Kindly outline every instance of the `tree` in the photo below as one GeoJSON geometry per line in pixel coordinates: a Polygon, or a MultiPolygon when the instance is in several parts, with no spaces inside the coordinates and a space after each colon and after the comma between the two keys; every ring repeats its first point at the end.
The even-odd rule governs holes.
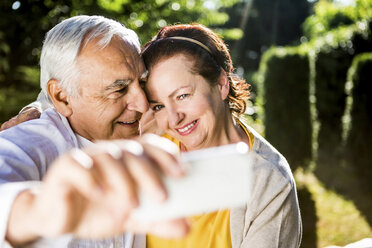
{"type": "Polygon", "coordinates": [[[168,24],[198,22],[210,26],[224,24],[228,19],[228,14],[218,11],[223,7],[229,7],[240,0],[220,0],[210,1],[196,0],[192,1],[182,0],[145,0],[141,1],[131,0],[59,0],[55,1],[47,0],[1,0],[0,5],[0,91],[0,122],[7,120],[18,112],[21,107],[35,99],[39,89],[39,75],[38,62],[42,43],[45,33],[51,28],[62,20],[66,18],[80,14],[101,15],[118,20],[138,33],[142,43],[146,42],[156,33],[159,28],[168,24]]]}
{"type": "MultiPolygon", "coordinates": [[[[311,14],[312,4],[305,0],[254,0],[244,31],[243,39],[239,41],[240,45],[234,48],[233,54],[235,63],[243,67],[246,72],[252,72],[257,70],[262,53],[272,45],[277,45],[279,46],[300,44],[300,39],[303,34],[301,27],[302,22],[311,14]]],[[[244,2],[236,4],[233,8],[227,10],[231,19],[227,22],[226,27],[234,27],[238,26],[243,14],[244,6],[244,2]]],[[[234,43],[235,41],[230,42],[234,43]]]]}

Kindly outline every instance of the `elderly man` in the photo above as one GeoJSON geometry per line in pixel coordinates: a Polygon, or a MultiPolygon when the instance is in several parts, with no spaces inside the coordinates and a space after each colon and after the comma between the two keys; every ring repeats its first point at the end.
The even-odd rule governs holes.
{"type": "MultiPolygon", "coordinates": [[[[2,246],[6,240],[13,245],[21,245],[40,242],[50,242],[43,246],[52,247],[59,245],[63,247],[93,246],[106,247],[132,247],[133,236],[121,234],[128,231],[141,232],[152,232],[160,235],[179,236],[187,232],[187,223],[183,219],[160,223],[147,224],[139,223],[128,217],[131,210],[138,205],[136,189],[141,188],[160,201],[166,199],[166,193],[158,174],[156,167],[169,174],[175,176],[182,174],[182,170],[170,154],[146,142],[130,140],[125,141],[101,142],[83,151],[75,148],[83,148],[98,140],[136,137],[139,133],[139,118],[149,107],[140,83],[147,73],[139,55],[140,47],[137,35],[117,22],[103,17],[93,16],[77,16],[63,21],[47,33],[41,56],[41,89],[55,106],[44,111],[39,119],[23,123],[0,133],[0,241],[2,246]],[[59,239],[46,240],[39,237],[56,237],[64,234],[72,234],[59,239]],[[101,238],[102,240],[83,240],[87,238],[101,238]],[[74,149],[65,155],[60,155],[74,149]]],[[[142,245],[139,238],[134,244],[142,245]]]]}

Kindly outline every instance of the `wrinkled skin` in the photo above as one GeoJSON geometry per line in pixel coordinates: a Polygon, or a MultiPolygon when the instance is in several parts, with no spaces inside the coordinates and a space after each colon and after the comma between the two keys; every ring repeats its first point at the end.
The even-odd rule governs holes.
{"type": "Polygon", "coordinates": [[[17,115],[13,117],[9,120],[5,122],[1,125],[0,131],[2,131],[9,128],[17,125],[26,121],[39,118],[41,114],[41,112],[37,109],[33,107],[30,107],[25,109],[17,115]]]}

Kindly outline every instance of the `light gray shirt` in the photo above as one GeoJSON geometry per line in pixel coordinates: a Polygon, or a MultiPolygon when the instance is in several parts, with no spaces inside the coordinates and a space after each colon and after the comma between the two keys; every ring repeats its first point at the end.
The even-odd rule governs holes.
{"type": "MultiPolygon", "coordinates": [[[[54,108],[49,108],[41,114],[40,119],[28,121],[6,130],[0,132],[0,248],[9,246],[5,239],[7,224],[11,207],[15,198],[21,191],[39,186],[49,167],[58,156],[73,148],[81,148],[93,143],[88,140],[74,133],[69,124],[68,120],[57,112],[54,108]]],[[[127,237],[122,236],[100,241],[93,241],[73,239],[71,235],[64,236],[59,239],[51,240],[39,240],[33,246],[43,247],[132,247],[131,241],[132,237],[129,233],[127,237]]]]}

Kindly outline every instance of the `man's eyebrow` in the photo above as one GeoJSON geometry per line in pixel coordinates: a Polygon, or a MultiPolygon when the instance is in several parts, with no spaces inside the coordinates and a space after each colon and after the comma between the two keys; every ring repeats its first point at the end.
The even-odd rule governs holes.
{"type": "Polygon", "coordinates": [[[108,91],[114,89],[119,89],[127,86],[133,81],[130,79],[119,79],[121,80],[116,80],[115,82],[111,84],[106,87],[105,86],[105,91],[108,91]]]}

